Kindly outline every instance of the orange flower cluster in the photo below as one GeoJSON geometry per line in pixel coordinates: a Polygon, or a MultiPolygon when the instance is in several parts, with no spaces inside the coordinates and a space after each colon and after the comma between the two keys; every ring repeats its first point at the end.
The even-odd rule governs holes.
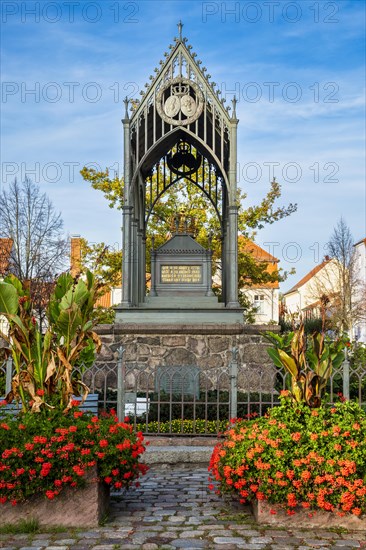
{"type": "Polygon", "coordinates": [[[343,402],[330,409],[322,408],[314,410],[297,405],[296,409],[285,400],[282,405],[271,410],[268,416],[251,421],[238,421],[225,435],[225,439],[216,446],[212,455],[209,468],[210,478],[218,481],[220,493],[231,492],[237,493],[242,503],[254,500],[267,500],[273,504],[282,504],[292,516],[297,507],[313,511],[318,509],[342,515],[349,513],[358,516],[366,513],[366,414],[355,403],[343,402]]]}

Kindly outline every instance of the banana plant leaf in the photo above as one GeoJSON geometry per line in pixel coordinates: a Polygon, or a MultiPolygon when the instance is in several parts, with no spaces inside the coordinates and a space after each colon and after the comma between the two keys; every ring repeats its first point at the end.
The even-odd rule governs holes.
{"type": "Polygon", "coordinates": [[[4,282],[0,282],[0,314],[11,315],[16,315],[18,311],[19,307],[19,297],[16,288],[12,285],[8,283],[4,282]]]}

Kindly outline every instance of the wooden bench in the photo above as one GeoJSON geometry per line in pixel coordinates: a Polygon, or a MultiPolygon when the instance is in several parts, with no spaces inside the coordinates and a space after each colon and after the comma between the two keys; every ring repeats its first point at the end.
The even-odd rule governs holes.
{"type": "MultiPolygon", "coordinates": [[[[90,412],[95,415],[98,415],[98,394],[94,393],[89,393],[85,401],[79,406],[79,410],[86,412],[90,412]]],[[[12,402],[12,403],[5,405],[0,407],[0,417],[2,413],[13,415],[18,414],[21,409],[21,403],[12,402]]],[[[82,397],[74,397],[74,400],[81,402],[82,397]]],[[[0,397],[0,401],[4,400],[4,397],[0,397]]]]}

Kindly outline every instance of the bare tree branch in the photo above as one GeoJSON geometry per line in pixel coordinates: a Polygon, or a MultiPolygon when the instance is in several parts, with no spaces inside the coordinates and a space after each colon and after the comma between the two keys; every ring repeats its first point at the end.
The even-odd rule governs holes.
{"type": "Polygon", "coordinates": [[[21,280],[28,280],[49,281],[54,279],[55,275],[63,269],[67,255],[68,245],[67,240],[63,235],[63,221],[60,213],[57,213],[52,203],[44,192],[42,195],[40,188],[27,177],[21,184],[16,180],[10,184],[9,188],[0,194],[0,236],[13,239],[10,270],[21,280]]]}

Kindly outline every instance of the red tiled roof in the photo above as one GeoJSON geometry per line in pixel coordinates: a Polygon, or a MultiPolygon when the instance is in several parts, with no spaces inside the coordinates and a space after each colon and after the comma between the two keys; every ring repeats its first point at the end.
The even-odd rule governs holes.
{"type": "Polygon", "coordinates": [[[359,244],[364,243],[366,247],[366,238],[365,238],[363,239],[362,239],[354,244],[353,246],[357,246],[359,244]]]}
{"type": "Polygon", "coordinates": [[[285,295],[289,294],[297,290],[316,275],[321,269],[331,261],[331,259],[325,259],[322,263],[318,265],[314,268],[308,273],[296,284],[289,290],[283,294],[285,295]]]}
{"type": "MultiPolygon", "coordinates": [[[[272,275],[278,271],[278,264],[279,260],[258,245],[254,242],[243,237],[244,236],[239,236],[238,241],[238,247],[243,251],[249,254],[253,257],[256,262],[261,263],[267,263],[266,272],[272,275]]],[[[279,284],[278,279],[277,281],[264,283],[248,287],[252,289],[271,288],[279,288],[279,284]]]]}
{"type": "Polygon", "coordinates": [[[246,239],[242,236],[239,236],[238,240],[238,244],[239,248],[241,248],[245,251],[251,254],[256,260],[263,262],[273,262],[277,263],[280,261],[258,245],[254,242],[250,240],[246,239]]]}

